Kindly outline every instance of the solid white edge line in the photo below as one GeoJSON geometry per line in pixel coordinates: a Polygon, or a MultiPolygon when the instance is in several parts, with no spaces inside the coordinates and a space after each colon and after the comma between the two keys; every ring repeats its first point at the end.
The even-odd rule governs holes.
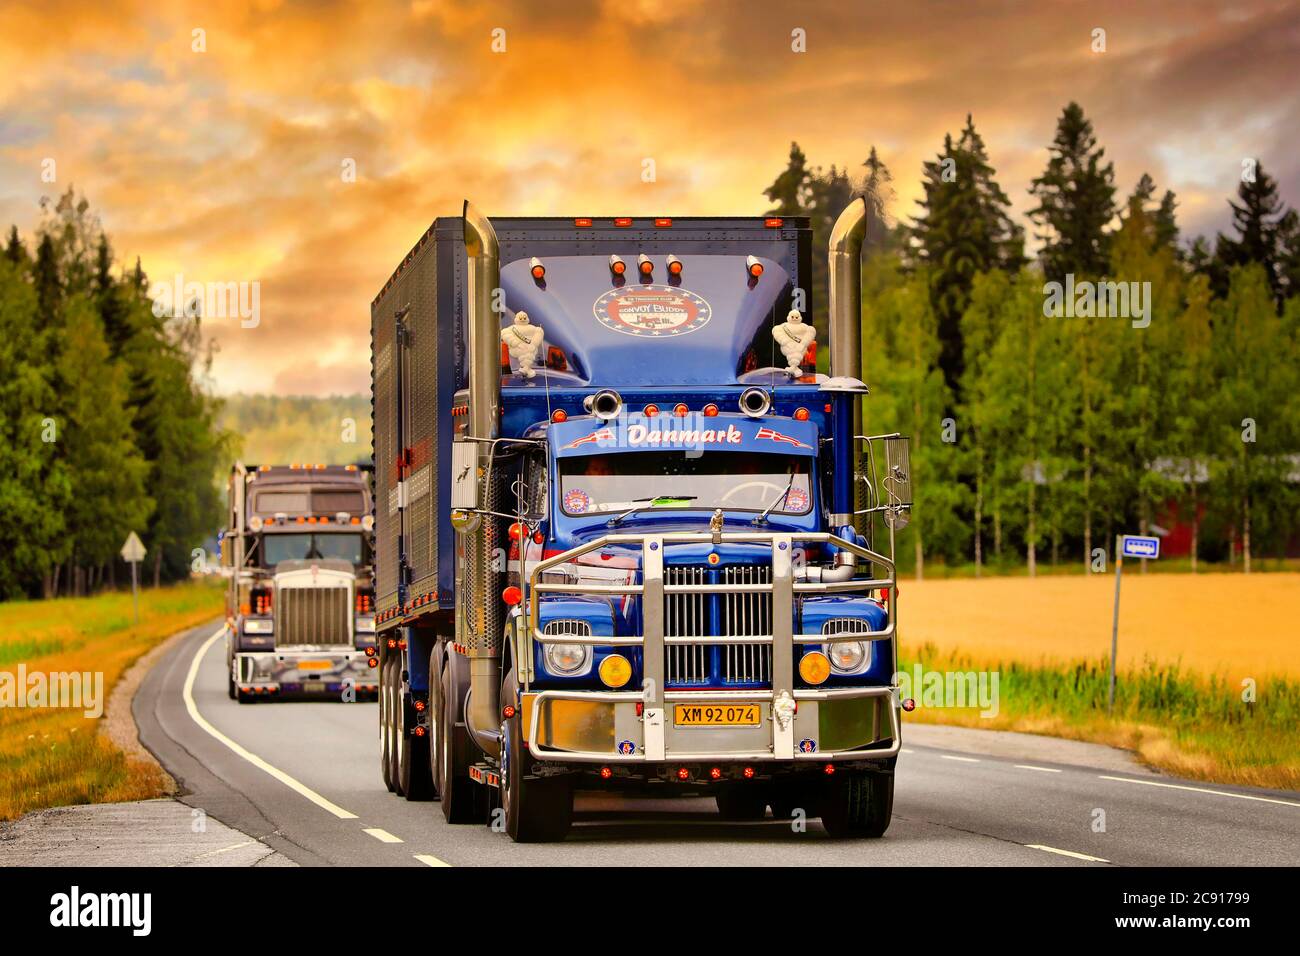
{"type": "Polygon", "coordinates": [[[405,841],[398,837],[381,828],[363,828],[363,832],[384,843],[403,843],[405,841]]]}
{"type": "Polygon", "coordinates": [[[450,864],[446,863],[435,856],[428,854],[413,854],[415,859],[431,867],[450,867],[450,864]]]}
{"type": "Polygon", "coordinates": [[[1221,796],[1275,804],[1300,808],[1300,802],[1258,796],[1184,785],[1113,776],[1099,775],[1100,779],[1173,789],[1221,796]]]}
{"type": "Polygon", "coordinates": [[[942,754],[941,758],[955,761],[966,762],[981,762],[979,759],[975,758],[961,756],[942,754]]]}
{"type": "Polygon", "coordinates": [[[341,819],[357,819],[357,815],[345,810],[309,788],[294,778],[270,764],[219,731],[204,718],[197,708],[192,691],[202,659],[213,643],[227,631],[224,625],[201,645],[192,660],[183,689],[183,697],[188,713],[199,727],[239,756],[320,807],[341,819]]]}
{"type": "Polygon", "coordinates": [[[1105,859],[1076,852],[1065,850],[1044,845],[1025,845],[1029,848],[1090,862],[1109,863],[1110,861],[1105,859]]]}
{"type": "Polygon", "coordinates": [[[1063,772],[1059,769],[1042,767],[1031,765],[1014,765],[1014,768],[1030,770],[1041,772],[1058,773],[1063,772]]]}

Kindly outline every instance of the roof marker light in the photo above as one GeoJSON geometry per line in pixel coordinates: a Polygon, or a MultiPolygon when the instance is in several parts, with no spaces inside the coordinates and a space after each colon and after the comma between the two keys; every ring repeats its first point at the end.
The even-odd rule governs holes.
{"type": "Polygon", "coordinates": [[[746,257],[746,268],[748,273],[754,277],[758,277],[763,274],[764,268],[761,262],[755,257],[751,255],[746,257]]]}
{"type": "Polygon", "coordinates": [[[649,403],[644,407],[643,411],[644,417],[651,418],[657,417],[660,413],[659,406],[653,403],[649,403]]]}
{"type": "Polygon", "coordinates": [[[683,268],[683,264],[675,255],[668,255],[666,261],[668,272],[672,275],[681,275],[683,268]]]}
{"type": "Polygon", "coordinates": [[[810,413],[807,408],[801,407],[796,409],[793,416],[796,421],[808,421],[810,413]]]}
{"type": "Polygon", "coordinates": [[[672,218],[654,218],[654,224],[656,228],[668,228],[672,226],[672,218]]]}
{"type": "Polygon", "coordinates": [[[551,421],[554,423],[562,423],[567,421],[567,412],[562,409],[556,409],[551,416],[551,421]]]}
{"type": "Polygon", "coordinates": [[[545,267],[539,258],[535,257],[530,259],[530,271],[533,278],[537,280],[543,279],[546,271],[545,267]]]}
{"type": "Polygon", "coordinates": [[[651,275],[653,271],[653,264],[647,255],[643,253],[638,255],[638,268],[641,274],[647,276],[651,275]]]}
{"type": "Polygon", "coordinates": [[[593,224],[592,218],[582,217],[574,218],[574,227],[591,227],[593,224]]]}
{"type": "Polygon", "coordinates": [[[764,220],[764,226],[767,228],[781,228],[784,224],[783,218],[773,217],[769,217],[764,220]]]}
{"type": "Polygon", "coordinates": [[[674,415],[678,417],[686,417],[689,413],[689,407],[684,403],[677,403],[674,408],[674,415]]]}
{"type": "Polygon", "coordinates": [[[632,225],[633,221],[631,217],[616,217],[613,224],[617,227],[629,227],[632,225]]]}
{"type": "Polygon", "coordinates": [[[709,403],[702,408],[702,414],[706,417],[716,417],[718,413],[718,409],[716,405],[717,404],[709,403]]]}
{"type": "Polygon", "coordinates": [[[616,255],[609,256],[609,267],[612,273],[616,275],[623,275],[626,270],[626,264],[621,258],[616,255]]]}

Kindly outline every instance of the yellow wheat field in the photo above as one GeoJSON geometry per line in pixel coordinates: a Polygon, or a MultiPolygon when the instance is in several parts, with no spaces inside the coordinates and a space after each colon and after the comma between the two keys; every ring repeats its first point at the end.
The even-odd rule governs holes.
{"type": "MultiPolygon", "coordinates": [[[[1120,605],[1119,654],[1121,670],[1150,659],[1205,674],[1236,678],[1271,676],[1300,677],[1300,574],[1142,574],[1126,563],[1120,605]]],[[[1029,664],[1090,660],[1109,657],[1115,575],[1066,576],[900,581],[899,611],[902,654],[906,655],[928,642],[942,651],[964,653],[983,663],[1012,660],[1029,664]]]]}

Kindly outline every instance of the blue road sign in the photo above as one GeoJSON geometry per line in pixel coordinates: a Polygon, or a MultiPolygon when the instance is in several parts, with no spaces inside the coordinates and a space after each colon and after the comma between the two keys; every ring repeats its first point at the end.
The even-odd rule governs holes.
{"type": "Polygon", "coordinates": [[[1121,552],[1123,557],[1154,559],[1159,558],[1160,544],[1160,539],[1156,537],[1126,535],[1122,537],[1121,552]]]}

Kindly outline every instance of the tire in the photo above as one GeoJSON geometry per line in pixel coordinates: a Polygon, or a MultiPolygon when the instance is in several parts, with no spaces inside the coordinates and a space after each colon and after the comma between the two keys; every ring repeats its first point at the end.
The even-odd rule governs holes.
{"type": "Polygon", "coordinates": [[[391,792],[394,788],[390,771],[389,763],[387,695],[387,677],[389,664],[386,658],[381,661],[379,672],[379,705],[378,709],[380,726],[380,749],[381,777],[387,789],[391,792]]]}
{"type": "Polygon", "coordinates": [[[458,739],[467,732],[462,728],[458,730],[456,723],[459,718],[456,696],[453,689],[451,667],[446,667],[443,672],[441,687],[442,706],[440,718],[440,731],[442,739],[439,746],[442,762],[439,778],[442,784],[441,805],[445,819],[450,824],[479,823],[483,818],[483,802],[476,790],[478,785],[469,778],[466,763],[469,746],[467,739],[458,746],[458,739]]]}
{"type": "Polygon", "coordinates": [[[238,700],[238,693],[236,683],[233,674],[234,663],[232,658],[227,655],[227,669],[226,667],[228,686],[228,697],[232,700],[238,700]]]}
{"type": "Polygon", "coordinates": [[[885,832],[891,822],[894,784],[893,772],[848,771],[838,773],[827,783],[821,814],[823,827],[833,839],[880,838],[885,832]]]}
{"type": "Polygon", "coordinates": [[[441,744],[441,728],[442,698],[441,659],[436,646],[431,652],[429,666],[429,713],[428,754],[433,799],[439,799],[442,791],[441,769],[442,771],[441,744]]]}
{"type": "Polygon", "coordinates": [[[505,817],[506,831],[515,843],[553,842],[563,840],[571,826],[573,810],[573,790],[571,780],[565,777],[527,777],[523,771],[530,761],[526,753],[522,733],[522,715],[517,715],[504,723],[506,749],[503,753],[502,785],[500,798],[505,817]]]}
{"type": "Polygon", "coordinates": [[[728,821],[757,821],[765,818],[767,809],[767,795],[754,786],[733,785],[724,787],[715,794],[715,798],[721,818],[728,821]]]}

